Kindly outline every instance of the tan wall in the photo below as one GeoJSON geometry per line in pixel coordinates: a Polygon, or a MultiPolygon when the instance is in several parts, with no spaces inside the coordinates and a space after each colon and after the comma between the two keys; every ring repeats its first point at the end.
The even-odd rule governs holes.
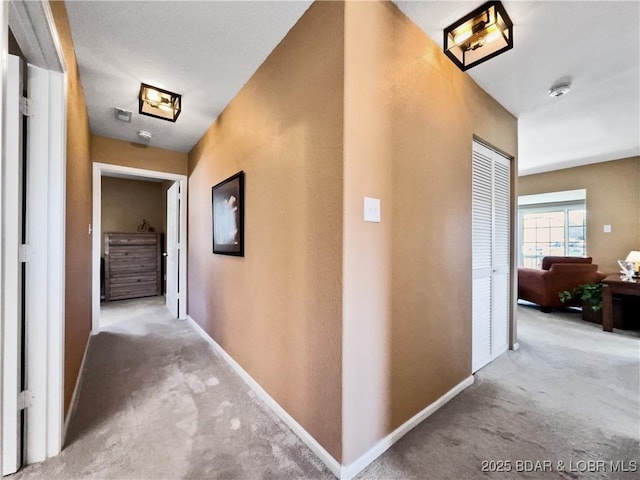
{"type": "MultiPolygon", "coordinates": [[[[167,188],[164,183],[134,180],[111,177],[102,177],[102,184],[101,221],[102,235],[106,232],[118,232],[135,233],[144,218],[158,233],[166,234],[166,192],[167,188]]],[[[102,253],[104,251],[104,242],[101,242],[102,253]]]]}
{"type": "Polygon", "coordinates": [[[70,29],[65,7],[63,2],[53,1],[51,6],[65,59],[68,74],[67,87],[66,216],[65,298],[64,411],[68,411],[72,394],[78,377],[82,359],[88,339],[91,327],[91,262],[92,242],[89,228],[92,221],[92,189],[90,135],[89,123],[85,100],[78,72],[70,29]]]}
{"type": "Polygon", "coordinates": [[[150,146],[142,145],[96,135],[91,135],[91,144],[92,158],[93,162],[104,163],[163,172],[186,175],[188,170],[188,159],[187,154],[150,146]]]}
{"type": "Polygon", "coordinates": [[[517,154],[517,121],[445,57],[439,48],[390,2],[347,2],[345,18],[344,275],[343,392],[343,463],[348,465],[375,443],[471,374],[471,149],[474,134],[511,155],[517,154]],[[381,198],[382,222],[378,224],[363,222],[363,196],[381,198]]]}
{"type": "Polygon", "coordinates": [[[586,188],[587,221],[587,253],[603,272],[617,272],[619,268],[616,263],[617,259],[624,259],[631,250],[640,250],[640,157],[631,158],[519,177],[519,195],[525,195],[586,188]],[[612,233],[603,233],[604,224],[612,225],[612,233]]]}
{"type": "Polygon", "coordinates": [[[315,2],[219,117],[189,154],[189,314],[290,414],[335,458],[341,458],[342,245],[343,29],[343,4],[336,2],[315,2]],[[212,255],[211,186],[241,170],[246,174],[245,258],[212,255]]]}

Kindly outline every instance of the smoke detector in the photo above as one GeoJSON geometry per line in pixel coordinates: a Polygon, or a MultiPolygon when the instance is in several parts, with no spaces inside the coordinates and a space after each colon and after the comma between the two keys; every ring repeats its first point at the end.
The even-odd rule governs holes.
{"type": "Polygon", "coordinates": [[[132,114],[132,112],[121,108],[114,108],[115,114],[115,118],[118,120],[123,121],[128,123],[131,122],[132,114]]]}
{"type": "Polygon", "coordinates": [[[549,96],[554,97],[559,97],[569,92],[571,88],[571,84],[567,82],[565,83],[560,83],[555,85],[550,88],[548,92],[549,96]]]}
{"type": "Polygon", "coordinates": [[[153,135],[150,132],[142,130],[139,130],[137,133],[138,137],[143,141],[147,142],[150,141],[153,135]]]}

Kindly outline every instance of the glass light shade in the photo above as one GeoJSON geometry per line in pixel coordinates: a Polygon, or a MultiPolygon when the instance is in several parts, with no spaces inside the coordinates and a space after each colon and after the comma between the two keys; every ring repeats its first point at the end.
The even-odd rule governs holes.
{"type": "Polygon", "coordinates": [[[181,111],[181,95],[172,92],[148,85],[143,83],[141,86],[139,96],[139,113],[150,116],[163,119],[174,122],[176,121],[181,111]]]}
{"type": "Polygon", "coordinates": [[[513,48],[513,24],[500,1],[490,1],[454,23],[445,29],[443,47],[444,52],[460,69],[464,71],[508,50],[513,48]]]}
{"type": "Polygon", "coordinates": [[[631,251],[625,260],[627,262],[633,263],[634,265],[634,269],[636,272],[640,271],[640,251],[631,251]]]}

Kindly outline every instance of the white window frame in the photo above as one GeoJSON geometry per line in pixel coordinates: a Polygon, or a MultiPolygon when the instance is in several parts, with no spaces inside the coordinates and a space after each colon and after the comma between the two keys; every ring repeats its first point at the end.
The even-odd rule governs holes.
{"type": "MultiPolygon", "coordinates": [[[[569,228],[568,215],[568,211],[573,210],[586,210],[586,189],[577,189],[579,190],[562,191],[522,196],[518,197],[518,267],[524,266],[524,254],[523,250],[524,242],[524,220],[523,218],[525,213],[537,212],[541,213],[546,212],[564,210],[565,214],[564,236],[565,240],[565,251],[564,255],[568,255],[568,232],[569,228]]],[[[587,254],[588,244],[586,243],[587,233],[587,223],[585,218],[584,232],[585,236],[585,255],[587,254]]]]}

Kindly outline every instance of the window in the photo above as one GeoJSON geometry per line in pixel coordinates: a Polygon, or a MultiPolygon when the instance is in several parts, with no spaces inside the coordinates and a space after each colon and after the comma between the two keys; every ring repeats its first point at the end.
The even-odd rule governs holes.
{"type": "Polygon", "coordinates": [[[520,243],[519,266],[534,268],[540,268],[543,257],[548,255],[563,256],[586,256],[586,220],[585,195],[584,190],[565,192],[555,192],[551,194],[533,195],[519,198],[519,233],[520,243]]]}

